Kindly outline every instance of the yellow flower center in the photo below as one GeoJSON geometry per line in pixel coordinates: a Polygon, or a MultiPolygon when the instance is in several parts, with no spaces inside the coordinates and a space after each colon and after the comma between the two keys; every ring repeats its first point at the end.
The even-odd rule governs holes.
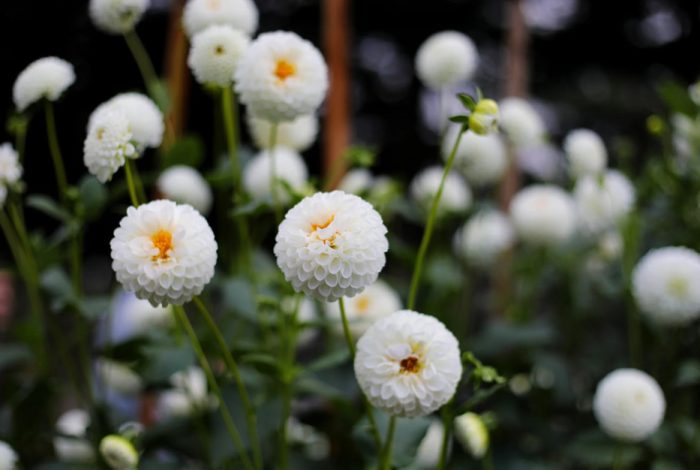
{"type": "Polygon", "coordinates": [[[296,73],[296,67],[291,63],[283,59],[277,61],[276,67],[274,73],[280,81],[285,81],[289,77],[296,73]]]}
{"type": "Polygon", "coordinates": [[[356,303],[356,308],[358,312],[358,313],[363,314],[368,310],[370,303],[370,299],[366,296],[361,296],[357,298],[356,303]]]}
{"type": "Polygon", "coordinates": [[[323,230],[329,227],[332,222],[334,221],[335,215],[333,214],[320,224],[312,223],[310,233],[316,236],[316,239],[321,241],[325,244],[329,244],[331,248],[335,248],[335,240],[338,234],[337,230],[332,235],[324,237],[316,232],[323,230]]]}
{"type": "Polygon", "coordinates": [[[420,365],[419,358],[414,355],[410,355],[400,361],[400,373],[417,373],[420,369],[420,365]]]}
{"type": "Polygon", "coordinates": [[[677,297],[685,297],[688,291],[688,283],[686,279],[682,277],[678,276],[679,277],[672,277],[668,282],[667,287],[671,294],[677,297]]]}
{"type": "Polygon", "coordinates": [[[217,45],[215,48],[215,53],[216,55],[220,55],[224,54],[225,50],[225,48],[221,45],[217,45]]]}
{"type": "Polygon", "coordinates": [[[152,258],[153,261],[161,260],[165,260],[169,259],[169,252],[173,247],[172,240],[172,236],[171,232],[161,229],[151,235],[150,239],[154,247],[158,249],[159,253],[152,258]]]}
{"type": "Polygon", "coordinates": [[[219,10],[221,5],[221,1],[219,0],[208,0],[207,3],[207,7],[211,10],[219,10]]]}

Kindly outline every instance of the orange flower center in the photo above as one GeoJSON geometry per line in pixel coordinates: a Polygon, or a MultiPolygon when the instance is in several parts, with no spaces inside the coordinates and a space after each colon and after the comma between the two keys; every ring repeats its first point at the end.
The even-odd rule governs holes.
{"type": "Polygon", "coordinates": [[[225,51],[224,47],[221,45],[217,45],[215,49],[215,54],[218,55],[222,55],[225,51]]]}
{"type": "Polygon", "coordinates": [[[338,234],[337,232],[326,238],[322,238],[317,232],[318,230],[322,230],[327,228],[334,220],[335,215],[333,213],[327,220],[319,224],[313,223],[311,225],[311,234],[315,234],[317,239],[322,241],[325,244],[329,244],[331,248],[335,248],[335,240],[338,234]]]}
{"type": "Polygon", "coordinates": [[[276,67],[274,73],[280,81],[284,81],[289,77],[295,74],[296,68],[293,64],[282,59],[277,61],[276,67]]]}
{"type": "Polygon", "coordinates": [[[420,368],[420,365],[418,357],[412,355],[405,358],[400,361],[400,368],[401,366],[400,373],[417,373],[420,368]]]}
{"type": "Polygon", "coordinates": [[[151,235],[150,239],[154,247],[158,249],[159,253],[152,258],[153,261],[161,260],[165,260],[169,259],[169,251],[173,248],[172,239],[172,234],[166,230],[161,229],[151,235]]]}
{"type": "Polygon", "coordinates": [[[356,307],[358,311],[358,313],[366,313],[367,309],[369,308],[370,302],[369,298],[366,296],[360,296],[356,301],[356,307]]]}

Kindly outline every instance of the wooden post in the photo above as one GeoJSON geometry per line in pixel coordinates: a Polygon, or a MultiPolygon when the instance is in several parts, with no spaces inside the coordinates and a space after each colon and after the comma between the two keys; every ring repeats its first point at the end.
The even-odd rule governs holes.
{"type": "Polygon", "coordinates": [[[170,98],[170,107],[166,116],[166,132],[163,145],[166,149],[182,134],[185,124],[186,108],[190,82],[190,75],[186,61],[188,50],[188,42],[182,27],[182,12],[185,0],[174,0],[170,15],[165,54],[165,75],[170,98]]]}

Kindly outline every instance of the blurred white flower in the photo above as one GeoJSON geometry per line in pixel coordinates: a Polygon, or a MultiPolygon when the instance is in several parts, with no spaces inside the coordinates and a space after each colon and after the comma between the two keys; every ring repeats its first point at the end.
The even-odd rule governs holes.
{"type": "Polygon", "coordinates": [[[244,33],[227,25],[212,25],[194,35],[188,57],[188,64],[199,84],[211,84],[223,87],[231,86],[235,70],[242,55],[249,44],[249,39],[244,33]]]}
{"type": "Polygon", "coordinates": [[[576,179],[584,176],[593,175],[598,175],[604,171],[607,165],[607,151],[604,142],[598,134],[588,129],[577,129],[568,133],[564,141],[563,145],[568,161],[570,174],[576,179]]]}
{"type": "Polygon", "coordinates": [[[291,121],[300,116],[314,113],[325,97],[328,86],[328,70],[322,55],[310,42],[303,39],[294,33],[278,31],[259,35],[251,44],[240,61],[235,73],[235,89],[239,93],[241,102],[248,106],[248,112],[254,116],[272,122],[291,121]]]}
{"type": "MultiPolygon", "coordinates": [[[[302,157],[294,150],[282,147],[277,147],[273,150],[275,170],[277,181],[276,194],[280,203],[284,204],[290,201],[291,197],[285,183],[297,192],[301,192],[308,179],[308,170],[302,157]]],[[[256,199],[260,199],[272,196],[271,185],[272,160],[269,149],[260,152],[247,163],[243,171],[243,185],[246,192],[256,199]]]]}
{"type": "Polygon", "coordinates": [[[95,459],[95,452],[90,441],[86,438],[87,430],[90,424],[90,416],[87,411],[80,409],[71,409],[60,416],[56,423],[56,430],[59,435],[53,438],[54,449],[59,460],[68,462],[83,463],[92,463],[95,459]]]}
{"type": "Polygon", "coordinates": [[[146,147],[156,148],[161,145],[165,127],[163,114],[154,102],[148,97],[140,93],[130,92],[117,95],[97,107],[89,117],[88,126],[89,133],[101,116],[115,110],[122,112],[128,120],[135,144],[139,153],[143,152],[146,147]]]}
{"type": "Polygon", "coordinates": [[[27,107],[43,98],[53,101],[58,100],[67,88],[73,84],[76,78],[73,66],[65,60],[55,57],[46,57],[37,60],[28,65],[18,76],[13,87],[13,98],[15,105],[19,111],[24,111],[27,107]]]}
{"type": "Polygon", "coordinates": [[[258,25],[258,11],[253,0],[189,0],[185,6],[183,13],[183,25],[188,37],[192,37],[197,33],[213,25],[228,25],[250,36],[254,33],[258,25]]]}
{"type": "Polygon", "coordinates": [[[456,440],[461,444],[465,451],[475,458],[480,459],[485,456],[489,446],[489,434],[488,430],[480,416],[471,412],[467,412],[455,418],[454,423],[456,440]]]}
{"type": "Polygon", "coordinates": [[[598,253],[603,260],[608,261],[619,259],[622,254],[624,246],[622,237],[618,231],[612,230],[604,233],[599,237],[597,249],[598,253]]]}
{"type": "Polygon", "coordinates": [[[204,411],[216,403],[216,399],[208,394],[206,375],[202,369],[198,367],[191,367],[186,370],[175,373],[170,378],[170,382],[174,389],[167,390],[161,393],[158,400],[158,412],[161,417],[178,417],[187,416],[197,411],[204,411]]]}
{"type": "Polygon", "coordinates": [[[11,186],[16,184],[21,178],[23,171],[22,165],[19,162],[19,156],[17,152],[10,143],[3,143],[0,147],[0,186],[11,186]]]}
{"type": "Polygon", "coordinates": [[[314,326],[305,326],[302,324],[313,322],[319,319],[314,301],[310,298],[306,296],[301,296],[301,298],[297,297],[288,297],[282,300],[282,307],[284,311],[291,315],[298,301],[297,322],[299,328],[297,336],[297,347],[302,348],[308,345],[313,340],[319,330],[314,326]]]}
{"type": "MultiPolygon", "coordinates": [[[[377,280],[359,294],[345,301],[346,314],[350,329],[354,337],[359,337],[377,320],[402,309],[401,300],[397,292],[382,280],[377,280]]],[[[335,322],[335,328],[339,335],[343,333],[340,308],[337,302],[325,303],[326,315],[335,322]]]]}
{"type": "Polygon", "coordinates": [[[107,321],[105,342],[116,343],[124,342],[137,337],[142,336],[154,331],[167,330],[174,322],[172,307],[152,306],[148,301],[139,299],[131,292],[120,291],[112,303],[112,313],[107,321]]]}
{"type": "Polygon", "coordinates": [[[326,459],[330,453],[330,442],[327,436],[313,427],[300,422],[292,416],[287,420],[287,434],[289,443],[302,445],[305,456],[312,460],[318,461],[326,459]]]}
{"type": "Polygon", "coordinates": [[[182,305],[201,293],[213,276],[217,257],[217,244],[212,231],[204,217],[189,205],[179,205],[169,200],[157,200],[135,208],[130,206],[111,240],[112,267],[125,290],[135,293],[137,297],[148,300],[152,305],[182,305]]]}
{"type": "Polygon", "coordinates": [[[133,470],[137,469],[139,461],[139,457],[138,453],[131,442],[121,436],[115,435],[108,435],[103,438],[99,445],[99,451],[104,460],[112,470],[133,470]]]}
{"type": "Polygon", "coordinates": [[[663,392],[654,378],[642,371],[634,369],[617,369],[609,374],[598,383],[593,402],[593,410],[596,418],[603,431],[615,439],[633,442],[643,441],[654,433],[662,423],[666,405],[663,392]]]}
{"type": "Polygon", "coordinates": [[[359,195],[367,191],[372,187],[373,177],[371,172],[365,168],[355,168],[348,171],[341,180],[338,185],[338,189],[348,193],[359,195]]]}
{"type": "MultiPolygon", "coordinates": [[[[276,136],[276,146],[285,147],[301,152],[308,149],[315,142],[318,132],[318,117],[314,114],[308,114],[299,116],[293,120],[279,123],[277,127],[276,136]]],[[[270,137],[271,123],[263,119],[258,118],[247,112],[248,128],[252,138],[258,148],[263,149],[269,149],[270,137]]]]}
{"type": "Polygon", "coordinates": [[[432,89],[438,89],[455,86],[472,78],[479,62],[479,57],[477,49],[473,42],[468,36],[456,31],[445,31],[434,34],[424,41],[417,52],[415,60],[416,73],[425,86],[432,89]]]}
{"type": "Polygon", "coordinates": [[[532,105],[525,99],[514,97],[504,98],[500,103],[500,127],[503,129],[510,140],[517,147],[527,147],[538,143],[542,141],[546,132],[544,122],[532,105]]]}
{"type": "Polygon", "coordinates": [[[444,427],[441,421],[437,419],[432,419],[427,431],[425,435],[418,446],[414,463],[421,469],[436,469],[439,463],[441,448],[444,432],[444,427]]]}
{"type": "Polygon", "coordinates": [[[344,296],[351,297],[361,292],[376,280],[386,261],[385,254],[388,249],[387,230],[380,216],[369,203],[358,197],[338,190],[328,193],[319,192],[304,199],[288,211],[278,230],[274,251],[278,265],[295,290],[328,302],[335,301],[344,296]]]}
{"type": "Polygon", "coordinates": [[[455,247],[457,254],[480,267],[487,267],[497,260],[500,255],[512,247],[515,240],[514,230],[510,221],[507,216],[496,210],[486,210],[473,215],[455,235],[455,247]]]}
{"type": "Polygon", "coordinates": [[[102,384],[108,389],[119,393],[128,395],[138,393],[141,389],[143,384],[141,379],[128,365],[105,358],[98,358],[95,364],[97,376],[102,384]]]}
{"type": "MultiPolygon", "coordinates": [[[[471,192],[468,186],[464,180],[458,173],[451,171],[447,176],[440,201],[438,205],[438,214],[453,213],[461,213],[466,211],[470,207],[472,200],[471,192]]],[[[430,209],[434,198],[439,188],[444,170],[443,166],[432,166],[423,170],[414,177],[410,186],[410,193],[414,200],[426,211],[430,209]]]]}
{"type": "Polygon", "coordinates": [[[450,400],[454,394],[462,374],[459,345],[453,334],[439,321],[434,317],[407,310],[400,310],[375,322],[359,340],[354,365],[355,374],[362,391],[373,406],[393,416],[412,417],[422,416],[432,413],[450,400]]]}
{"type": "MultiPolygon", "coordinates": [[[[508,163],[506,148],[500,137],[496,135],[481,136],[471,132],[465,132],[456,151],[454,163],[455,167],[460,170],[470,184],[480,186],[498,182],[503,175],[508,163]]],[[[448,159],[460,127],[452,126],[448,132],[443,142],[442,155],[444,160],[448,159]]]]}
{"type": "Polygon", "coordinates": [[[140,20],[150,4],[150,0],[90,0],[89,9],[90,18],[98,29],[110,34],[120,34],[125,33],[133,29],[140,20]]]}
{"type": "Polygon", "coordinates": [[[509,208],[510,216],[517,234],[524,242],[536,245],[557,245],[568,241],[573,234],[576,226],[576,207],[570,195],[560,188],[552,185],[532,185],[519,191],[512,200],[509,208]]]}
{"type": "Polygon", "coordinates": [[[615,170],[609,170],[602,175],[596,176],[587,176],[582,178],[577,182],[573,192],[580,223],[587,232],[595,234],[614,228],[632,209],[635,198],[635,191],[633,185],[626,176],[615,170]]]}
{"type": "Polygon", "coordinates": [[[163,171],[156,181],[156,188],[160,195],[165,198],[183,204],[189,204],[205,216],[209,213],[213,200],[213,196],[212,191],[209,185],[202,175],[194,168],[184,165],[174,165],[163,171]]]}
{"type": "Polygon", "coordinates": [[[18,470],[18,463],[19,459],[17,454],[11,446],[7,443],[3,441],[0,441],[0,469],[7,470],[18,470]]]}
{"type": "Polygon", "coordinates": [[[111,180],[112,176],[125,164],[127,158],[138,158],[139,154],[132,142],[133,136],[129,122],[125,114],[117,109],[113,109],[99,114],[90,127],[83,148],[83,160],[90,173],[94,175],[100,182],[105,183],[111,180]]]}

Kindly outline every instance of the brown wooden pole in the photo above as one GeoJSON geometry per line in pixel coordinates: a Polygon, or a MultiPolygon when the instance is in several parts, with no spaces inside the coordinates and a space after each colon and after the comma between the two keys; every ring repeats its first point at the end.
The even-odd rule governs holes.
{"type": "Polygon", "coordinates": [[[187,103],[187,99],[189,94],[190,76],[186,61],[188,50],[187,39],[182,27],[182,11],[184,7],[185,0],[174,0],[170,14],[165,55],[165,75],[170,98],[170,107],[166,116],[166,133],[163,145],[166,149],[181,135],[184,129],[187,103]]]}

